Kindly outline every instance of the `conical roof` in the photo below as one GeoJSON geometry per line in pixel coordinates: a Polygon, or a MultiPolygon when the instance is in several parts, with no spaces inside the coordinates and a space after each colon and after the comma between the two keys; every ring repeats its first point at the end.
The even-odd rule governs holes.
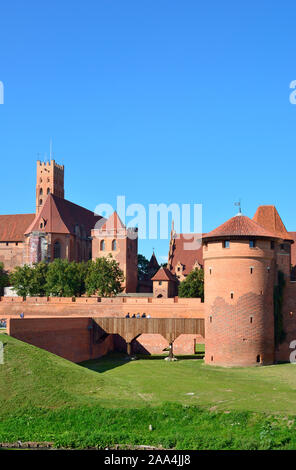
{"type": "Polygon", "coordinates": [[[159,264],[155,255],[154,250],[153,253],[148,264],[148,269],[154,268],[158,268],[159,266],[159,264]]]}
{"type": "Polygon", "coordinates": [[[203,242],[209,239],[218,238],[233,238],[240,237],[244,238],[248,237],[261,238],[282,238],[273,232],[266,229],[248,217],[243,215],[240,215],[233,217],[212,231],[208,233],[203,237],[203,242]]]}

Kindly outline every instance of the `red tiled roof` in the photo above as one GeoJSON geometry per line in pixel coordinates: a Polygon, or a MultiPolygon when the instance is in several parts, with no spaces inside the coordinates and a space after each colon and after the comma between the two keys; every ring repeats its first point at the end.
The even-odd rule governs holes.
{"type": "Polygon", "coordinates": [[[186,249],[191,247],[190,245],[195,239],[199,239],[201,235],[189,234],[176,234],[173,240],[173,244],[172,251],[169,255],[168,263],[171,268],[171,272],[175,272],[176,267],[179,262],[183,265],[184,269],[183,268],[182,274],[186,276],[192,271],[195,264],[197,261],[202,267],[203,263],[203,256],[202,245],[198,249],[194,249],[194,244],[192,245],[192,249],[186,249]]]}
{"type": "Polygon", "coordinates": [[[288,233],[279,215],[275,206],[271,205],[258,206],[255,214],[253,218],[254,221],[263,227],[267,230],[276,234],[281,238],[288,239],[289,237],[288,233]]]}
{"type": "Polygon", "coordinates": [[[152,278],[151,280],[154,281],[176,281],[175,277],[173,275],[167,268],[163,267],[162,266],[152,278]]]}
{"type": "Polygon", "coordinates": [[[26,235],[34,231],[40,231],[52,233],[75,234],[75,229],[76,225],[85,230],[87,236],[91,236],[91,231],[95,226],[96,222],[103,217],[96,215],[93,212],[64,199],[58,197],[50,193],[47,197],[43,207],[33,221],[26,231],[26,235]]]}
{"type": "Polygon", "coordinates": [[[35,218],[35,214],[14,214],[12,215],[0,215],[0,241],[5,242],[13,242],[11,241],[18,242],[23,241],[25,231],[35,218]]]}
{"type": "Polygon", "coordinates": [[[275,238],[279,238],[278,235],[271,231],[267,230],[253,220],[246,216],[242,215],[238,215],[233,217],[212,231],[207,234],[204,238],[206,239],[225,237],[252,237],[275,238]]]}
{"type": "Polygon", "coordinates": [[[121,229],[125,229],[125,227],[121,220],[116,211],[114,211],[112,215],[107,219],[103,225],[102,224],[101,230],[107,230],[116,231],[121,229]]]}

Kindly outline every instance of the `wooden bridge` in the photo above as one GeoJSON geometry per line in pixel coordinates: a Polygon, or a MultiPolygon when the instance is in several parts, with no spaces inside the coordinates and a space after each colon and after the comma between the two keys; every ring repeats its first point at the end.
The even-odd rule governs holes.
{"type": "Polygon", "coordinates": [[[132,341],[139,337],[142,334],[160,334],[170,343],[170,357],[173,357],[173,344],[176,338],[182,334],[197,334],[205,337],[204,319],[196,318],[123,318],[101,317],[99,318],[93,318],[94,323],[93,334],[93,339],[95,343],[102,341],[107,336],[111,334],[117,334],[124,338],[127,344],[127,351],[128,355],[132,355],[132,341]]]}

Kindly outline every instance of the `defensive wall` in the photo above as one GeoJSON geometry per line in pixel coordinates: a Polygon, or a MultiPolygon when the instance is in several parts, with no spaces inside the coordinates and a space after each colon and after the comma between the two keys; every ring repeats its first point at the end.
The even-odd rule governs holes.
{"type": "Polygon", "coordinates": [[[290,355],[293,350],[295,350],[295,346],[290,349],[290,343],[296,339],[296,281],[291,281],[286,283],[284,290],[283,303],[282,309],[283,323],[283,329],[286,335],[283,343],[278,346],[275,350],[275,357],[276,361],[288,361],[290,355]]]}
{"type": "Polygon", "coordinates": [[[7,321],[7,333],[12,336],[20,340],[41,348],[74,362],[80,362],[91,359],[101,357],[114,349],[114,336],[110,335],[102,342],[97,344],[92,341],[92,318],[82,317],[84,318],[28,318],[24,319],[16,318],[9,318],[7,321]]]}
{"type": "MultiPolygon", "coordinates": [[[[140,314],[150,315],[151,318],[204,318],[204,305],[200,299],[178,298],[159,299],[150,297],[139,298],[135,297],[102,298],[92,297],[71,298],[53,297],[28,297],[24,299],[20,297],[0,297],[0,318],[7,319],[13,318],[18,320],[18,330],[11,329],[11,335],[35,345],[51,351],[75,362],[79,362],[87,358],[98,357],[106,353],[104,348],[126,351],[126,341],[118,335],[112,335],[112,339],[105,345],[97,345],[92,354],[86,354],[87,347],[89,348],[87,336],[82,321],[83,316],[86,322],[92,318],[107,317],[125,317],[129,312],[129,316],[140,314]],[[21,333],[22,326],[20,314],[24,314],[24,319],[42,319],[42,322],[33,322],[34,329],[30,338],[29,326],[25,327],[27,332],[21,333]],[[76,344],[74,352],[74,337],[79,334],[79,325],[81,325],[80,330],[84,329],[84,333],[76,344]],[[57,318],[63,318],[66,322],[61,324],[62,330],[61,334],[57,335],[58,328],[57,318]],[[69,332],[67,343],[59,345],[67,335],[67,330],[69,332]],[[39,335],[37,329],[43,325],[39,335]],[[49,319],[49,324],[43,321],[49,319]],[[72,321],[77,318],[77,323],[72,321]]],[[[169,345],[168,341],[161,334],[148,334],[144,333],[133,341],[133,351],[136,353],[161,354],[169,345]]],[[[195,354],[195,343],[204,343],[204,337],[196,334],[181,334],[174,343],[174,354],[195,354]]]]}

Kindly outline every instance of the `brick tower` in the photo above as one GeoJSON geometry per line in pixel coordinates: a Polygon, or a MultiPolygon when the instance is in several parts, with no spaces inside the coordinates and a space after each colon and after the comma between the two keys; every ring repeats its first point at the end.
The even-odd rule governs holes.
{"type": "Polygon", "coordinates": [[[103,224],[100,220],[98,227],[92,230],[92,259],[95,260],[100,257],[106,257],[110,255],[119,263],[119,267],[123,271],[125,280],[123,284],[124,292],[129,293],[134,293],[137,291],[138,275],[137,261],[138,249],[138,233],[137,228],[126,228],[115,211],[103,224]]]}
{"type": "Polygon", "coordinates": [[[205,279],[205,314],[206,346],[205,363],[210,364],[228,366],[238,365],[242,366],[263,365],[272,364],[274,360],[274,328],[273,291],[276,280],[277,267],[276,263],[278,247],[282,240],[277,234],[264,228],[257,223],[245,216],[239,214],[203,237],[203,248],[205,279]]]}
{"type": "Polygon", "coordinates": [[[63,199],[64,197],[64,166],[56,163],[54,159],[49,162],[45,162],[37,161],[37,170],[36,193],[36,214],[38,214],[40,210],[43,206],[45,202],[47,195],[50,193],[63,199]]]}

